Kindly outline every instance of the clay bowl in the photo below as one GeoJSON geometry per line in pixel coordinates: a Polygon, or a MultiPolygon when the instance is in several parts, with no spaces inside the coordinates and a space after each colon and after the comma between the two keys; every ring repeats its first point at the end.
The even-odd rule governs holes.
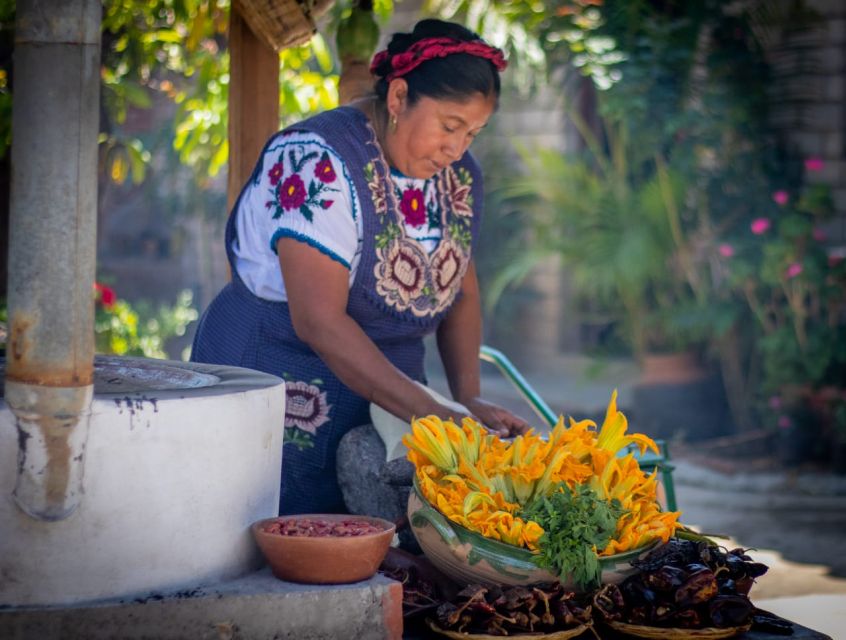
{"type": "MultiPolygon", "coordinates": [[[[465,585],[473,583],[496,583],[504,585],[528,585],[559,580],[568,590],[579,591],[577,584],[567,575],[558,576],[538,567],[534,561],[534,556],[529,550],[487,538],[448,520],[423,497],[418,488],[415,479],[414,486],[410,494],[407,511],[412,530],[419,544],[427,557],[439,570],[460,584],[465,585]]],[[[603,583],[618,583],[636,571],[629,562],[650,551],[654,544],[646,547],[610,556],[600,558],[603,583]]]]}
{"type": "Polygon", "coordinates": [[[317,584],[339,584],[357,582],[369,578],[374,575],[386,554],[395,533],[394,523],[376,517],[342,514],[301,514],[263,519],[252,524],[251,531],[259,547],[277,578],[293,582],[317,584]],[[344,523],[363,523],[378,527],[378,531],[359,535],[340,535],[329,533],[325,535],[285,535],[267,531],[292,522],[318,521],[330,530],[344,523]]]}

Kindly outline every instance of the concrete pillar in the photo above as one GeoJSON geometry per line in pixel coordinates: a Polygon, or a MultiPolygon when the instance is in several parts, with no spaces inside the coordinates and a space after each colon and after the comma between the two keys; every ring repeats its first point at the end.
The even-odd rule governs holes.
{"type": "Polygon", "coordinates": [[[20,0],[17,6],[13,107],[8,289],[9,329],[5,391],[6,401],[15,415],[19,446],[15,501],[31,517],[55,521],[69,516],[81,499],[84,456],[93,386],[94,324],[93,288],[96,254],[97,154],[101,0],[20,0]]]}

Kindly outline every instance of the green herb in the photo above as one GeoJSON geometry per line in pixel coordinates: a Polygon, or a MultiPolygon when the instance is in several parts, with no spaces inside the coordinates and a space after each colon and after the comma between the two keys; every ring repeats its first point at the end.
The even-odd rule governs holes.
{"type": "Polygon", "coordinates": [[[560,576],[570,576],[582,590],[601,584],[601,570],[596,551],[604,549],[610,541],[616,529],[617,522],[624,511],[618,500],[609,501],[602,499],[586,484],[579,485],[572,490],[562,482],[552,493],[535,500],[524,508],[520,517],[537,522],[545,531],[539,542],[540,552],[535,561],[538,566],[548,569],[560,576]]]}

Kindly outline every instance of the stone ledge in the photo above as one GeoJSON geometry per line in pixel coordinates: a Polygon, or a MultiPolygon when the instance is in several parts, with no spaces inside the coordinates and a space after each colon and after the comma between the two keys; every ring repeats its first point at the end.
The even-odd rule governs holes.
{"type": "Polygon", "coordinates": [[[399,640],[402,636],[402,585],[379,574],[368,580],[348,585],[301,585],[278,580],[266,569],[247,577],[213,586],[175,594],[101,602],[84,606],[0,610],[0,638],[51,640],[144,639],[171,640],[318,640],[340,638],[354,638],[362,640],[399,640]]]}

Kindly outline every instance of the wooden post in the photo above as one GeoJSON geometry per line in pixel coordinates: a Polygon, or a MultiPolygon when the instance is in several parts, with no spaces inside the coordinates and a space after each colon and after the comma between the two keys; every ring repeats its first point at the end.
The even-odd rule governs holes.
{"type": "Polygon", "coordinates": [[[228,168],[227,197],[228,209],[230,212],[244,184],[252,172],[259,154],[267,140],[279,128],[279,57],[277,52],[253,33],[234,6],[230,12],[229,35],[230,59],[230,78],[228,104],[229,163],[228,168]]]}

